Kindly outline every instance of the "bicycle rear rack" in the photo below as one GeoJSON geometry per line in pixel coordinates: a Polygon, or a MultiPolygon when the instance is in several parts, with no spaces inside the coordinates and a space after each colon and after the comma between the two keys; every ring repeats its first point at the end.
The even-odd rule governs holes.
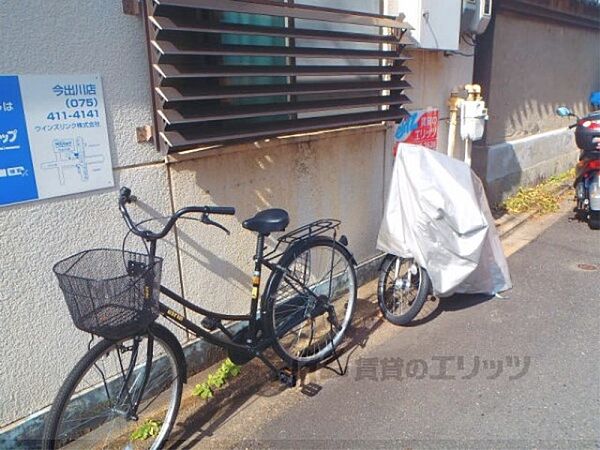
{"type": "Polygon", "coordinates": [[[283,254],[283,251],[278,251],[282,244],[287,244],[286,248],[290,245],[298,241],[325,234],[330,231],[333,231],[333,238],[335,239],[341,221],[336,219],[320,219],[300,227],[281,236],[277,240],[275,248],[264,256],[265,260],[269,261],[279,257],[283,254]]]}

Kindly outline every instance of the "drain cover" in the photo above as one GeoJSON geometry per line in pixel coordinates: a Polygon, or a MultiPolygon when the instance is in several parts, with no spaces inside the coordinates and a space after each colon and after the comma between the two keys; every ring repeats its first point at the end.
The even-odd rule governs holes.
{"type": "Polygon", "coordinates": [[[599,270],[599,266],[593,264],[589,264],[581,263],[583,264],[578,264],[578,266],[577,267],[582,270],[588,271],[592,271],[599,270]]]}

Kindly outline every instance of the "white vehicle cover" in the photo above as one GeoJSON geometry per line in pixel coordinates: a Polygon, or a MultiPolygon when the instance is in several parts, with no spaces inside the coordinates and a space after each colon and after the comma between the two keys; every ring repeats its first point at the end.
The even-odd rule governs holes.
{"type": "Polygon", "coordinates": [[[403,257],[414,257],[417,263],[428,271],[436,295],[447,296],[457,293],[485,293],[494,294],[512,288],[507,262],[498,236],[481,181],[465,163],[424,147],[410,144],[400,144],[395,161],[389,194],[378,238],[377,249],[403,257]]]}

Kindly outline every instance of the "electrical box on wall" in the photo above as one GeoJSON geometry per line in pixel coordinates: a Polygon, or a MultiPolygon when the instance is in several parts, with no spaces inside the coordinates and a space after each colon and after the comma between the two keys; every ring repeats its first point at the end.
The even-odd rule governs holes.
{"type": "Polygon", "coordinates": [[[484,33],[488,26],[492,15],[492,0],[463,0],[463,8],[461,24],[461,31],[464,32],[474,34],[480,34],[484,33]]]}
{"type": "Polygon", "coordinates": [[[460,132],[462,140],[467,139],[474,141],[480,140],[483,136],[485,127],[485,123],[488,119],[488,111],[483,100],[466,100],[460,103],[460,132]]]}
{"type": "Polygon", "coordinates": [[[436,50],[447,50],[454,51],[459,49],[459,42],[462,8],[462,0],[398,0],[399,9],[398,14],[402,13],[406,16],[405,20],[415,29],[411,31],[413,37],[420,48],[436,50]]]}

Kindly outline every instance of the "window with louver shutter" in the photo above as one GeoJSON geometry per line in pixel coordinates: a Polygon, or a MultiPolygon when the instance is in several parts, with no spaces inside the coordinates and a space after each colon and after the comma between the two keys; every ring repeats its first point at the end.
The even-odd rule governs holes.
{"type": "Polygon", "coordinates": [[[402,120],[406,113],[402,106],[410,101],[403,93],[410,85],[403,79],[410,70],[403,64],[408,58],[403,51],[409,42],[404,33],[411,27],[397,18],[377,14],[273,0],[145,0],[143,7],[147,33],[155,116],[155,138],[162,153],[172,153],[191,149],[350,126],[402,120]]]}

